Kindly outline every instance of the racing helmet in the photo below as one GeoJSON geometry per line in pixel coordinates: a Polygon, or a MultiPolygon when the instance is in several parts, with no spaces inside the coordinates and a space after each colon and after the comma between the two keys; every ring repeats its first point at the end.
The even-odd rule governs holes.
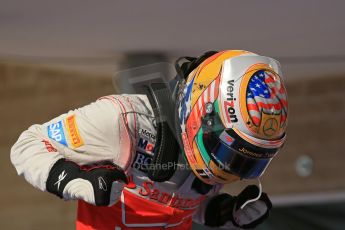
{"type": "Polygon", "coordinates": [[[183,148],[183,153],[195,175],[206,184],[213,184],[220,183],[225,184],[241,179],[253,179],[261,176],[273,158],[283,146],[286,138],[285,134],[287,123],[288,106],[287,95],[283,80],[279,62],[269,57],[261,56],[251,52],[240,50],[228,50],[220,52],[215,52],[203,61],[199,65],[189,72],[180,88],[177,99],[177,117],[183,148]]]}

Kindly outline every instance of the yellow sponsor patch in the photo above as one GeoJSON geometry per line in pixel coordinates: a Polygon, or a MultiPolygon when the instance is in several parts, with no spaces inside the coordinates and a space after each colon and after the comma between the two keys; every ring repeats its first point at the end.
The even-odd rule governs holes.
{"type": "Polygon", "coordinates": [[[74,148],[77,148],[83,145],[84,143],[80,135],[76,122],[75,115],[73,115],[66,118],[66,125],[68,134],[70,141],[70,142],[74,148]]]}

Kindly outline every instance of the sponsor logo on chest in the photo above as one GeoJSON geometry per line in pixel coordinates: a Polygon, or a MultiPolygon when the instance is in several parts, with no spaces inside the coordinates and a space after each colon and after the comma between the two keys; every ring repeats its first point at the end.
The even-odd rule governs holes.
{"type": "Polygon", "coordinates": [[[154,143],[156,142],[156,136],[149,131],[145,129],[140,128],[139,131],[139,136],[148,140],[149,140],[154,143]]]}
{"type": "Polygon", "coordinates": [[[146,139],[140,137],[138,141],[137,148],[145,152],[149,153],[153,153],[155,145],[154,143],[150,142],[146,139]]]}
{"type": "Polygon", "coordinates": [[[131,166],[133,168],[138,169],[138,170],[146,173],[149,168],[152,161],[152,155],[145,153],[144,153],[137,151],[136,154],[135,158],[131,166]]]}
{"type": "Polygon", "coordinates": [[[144,181],[140,187],[132,182],[131,182],[126,186],[127,190],[132,192],[146,199],[148,199],[174,208],[181,209],[193,209],[199,206],[201,202],[205,199],[205,196],[200,195],[196,198],[191,198],[179,195],[180,194],[174,194],[159,190],[159,189],[155,188],[154,183],[155,182],[149,181],[144,181]]]}
{"type": "Polygon", "coordinates": [[[153,153],[156,141],[156,135],[146,129],[139,129],[139,135],[138,142],[137,146],[138,150],[141,150],[147,153],[153,153]]]}
{"type": "Polygon", "coordinates": [[[140,128],[139,131],[138,136],[139,136],[137,145],[137,149],[140,151],[142,151],[149,154],[153,154],[156,141],[156,136],[151,132],[146,129],[144,129],[140,128]]]}

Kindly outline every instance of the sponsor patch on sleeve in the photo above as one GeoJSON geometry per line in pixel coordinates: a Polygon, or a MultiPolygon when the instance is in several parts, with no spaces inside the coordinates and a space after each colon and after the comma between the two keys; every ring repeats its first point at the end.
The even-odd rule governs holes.
{"type": "Polygon", "coordinates": [[[60,143],[61,144],[65,146],[68,146],[67,143],[65,136],[64,130],[63,129],[63,125],[62,121],[58,121],[58,122],[51,124],[47,127],[48,134],[49,138],[60,143]]]}
{"type": "Polygon", "coordinates": [[[66,118],[66,126],[68,135],[71,145],[75,148],[77,148],[83,145],[84,143],[80,135],[76,121],[75,115],[73,115],[66,118]]]}
{"type": "Polygon", "coordinates": [[[46,148],[48,152],[57,152],[57,149],[53,147],[53,145],[47,140],[42,140],[42,141],[45,145],[46,148]]]}

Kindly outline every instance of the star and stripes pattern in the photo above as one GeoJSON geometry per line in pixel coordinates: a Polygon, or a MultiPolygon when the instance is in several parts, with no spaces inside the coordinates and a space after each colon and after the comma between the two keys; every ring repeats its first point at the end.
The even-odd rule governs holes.
{"type": "Polygon", "coordinates": [[[181,129],[182,132],[185,132],[185,126],[188,115],[189,116],[191,108],[191,100],[192,88],[195,77],[189,82],[187,83],[183,93],[184,95],[179,106],[178,112],[181,129]]]}
{"type": "Polygon", "coordinates": [[[205,116],[206,112],[206,103],[214,103],[218,96],[219,90],[219,84],[220,80],[219,75],[217,78],[210,83],[196,101],[188,117],[186,124],[186,125],[191,128],[185,130],[187,131],[189,142],[192,143],[195,137],[201,126],[201,117],[205,116]]]}
{"type": "Polygon", "coordinates": [[[194,78],[189,82],[187,84],[184,90],[184,97],[181,101],[179,108],[179,112],[180,124],[184,146],[185,153],[188,160],[192,167],[196,167],[195,171],[199,176],[205,180],[209,180],[211,178],[215,178],[213,174],[207,167],[205,163],[198,161],[195,155],[196,154],[200,155],[202,153],[195,153],[192,148],[195,137],[201,126],[201,117],[205,115],[206,111],[206,103],[210,102],[214,103],[218,96],[219,91],[220,75],[218,75],[216,79],[211,82],[201,94],[196,101],[194,105],[192,105],[192,97],[193,87],[197,87],[197,85],[194,85],[194,78]]]}
{"type": "Polygon", "coordinates": [[[246,97],[247,103],[247,108],[250,116],[255,126],[259,126],[261,119],[261,112],[268,114],[281,115],[281,127],[285,126],[287,115],[287,97],[285,89],[282,84],[281,80],[277,80],[277,76],[270,72],[262,70],[255,73],[251,78],[248,84],[246,97]]]}
{"type": "Polygon", "coordinates": [[[220,77],[218,76],[217,78],[210,83],[196,101],[196,102],[193,108],[190,107],[192,107],[191,102],[192,98],[191,97],[193,84],[194,82],[194,78],[189,82],[185,88],[184,93],[185,96],[181,102],[179,109],[180,123],[182,131],[185,130],[185,126],[188,117],[192,116],[200,119],[200,117],[204,116],[206,112],[206,108],[205,105],[210,102],[213,103],[217,99],[219,91],[219,87],[220,77]]]}
{"type": "Polygon", "coordinates": [[[196,110],[200,117],[205,115],[206,111],[206,103],[215,103],[213,102],[217,99],[219,91],[219,82],[220,78],[218,77],[213,81],[211,83],[207,88],[200,96],[196,102],[196,104],[193,110],[196,110]]]}

